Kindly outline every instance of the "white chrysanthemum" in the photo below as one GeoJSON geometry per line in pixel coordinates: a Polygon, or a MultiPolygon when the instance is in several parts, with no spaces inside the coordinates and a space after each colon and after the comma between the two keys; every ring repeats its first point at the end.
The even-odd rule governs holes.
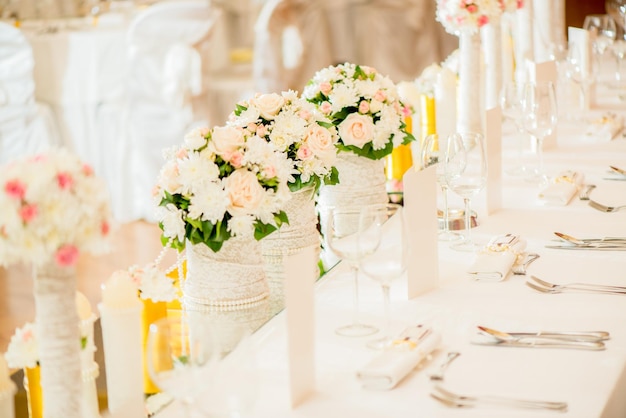
{"type": "Polygon", "coordinates": [[[168,278],[164,272],[159,269],[153,264],[145,266],[141,271],[140,276],[140,284],[139,289],[141,293],[140,296],[143,299],[148,299],[154,302],[169,302],[177,298],[177,290],[172,279],[168,278]]]}
{"type": "Polygon", "coordinates": [[[228,122],[229,125],[241,127],[245,127],[252,123],[256,123],[260,118],[260,110],[253,106],[249,106],[246,110],[242,111],[238,117],[234,118],[228,122]]]}
{"type": "Polygon", "coordinates": [[[184,138],[184,142],[186,147],[190,150],[196,150],[206,145],[207,141],[205,137],[208,132],[208,128],[196,128],[186,134],[184,138]]]}
{"type": "Polygon", "coordinates": [[[437,78],[442,68],[438,64],[434,63],[425,68],[420,75],[415,81],[418,91],[423,94],[426,93],[433,93],[437,78]]]}
{"type": "Polygon", "coordinates": [[[458,76],[459,73],[460,51],[457,47],[442,63],[442,67],[448,69],[458,76]]]}
{"type": "Polygon", "coordinates": [[[160,207],[157,213],[158,219],[163,225],[164,237],[176,239],[180,242],[184,242],[185,238],[185,222],[183,218],[184,212],[173,204],[169,203],[164,207],[160,207]]]}
{"type": "Polygon", "coordinates": [[[193,188],[193,185],[206,179],[213,180],[218,178],[219,174],[219,169],[214,162],[204,156],[203,154],[193,153],[186,158],[179,160],[178,166],[179,176],[179,182],[184,185],[183,188],[187,191],[193,188]]]}
{"type": "Polygon", "coordinates": [[[502,13],[502,6],[499,0],[473,0],[471,3],[458,0],[437,0],[437,5],[436,18],[444,27],[449,33],[456,34],[463,31],[476,32],[479,28],[500,17],[502,13]]]}
{"type": "Polygon", "coordinates": [[[360,97],[359,93],[356,89],[352,88],[346,84],[340,83],[342,84],[335,84],[332,91],[329,96],[329,100],[331,104],[331,108],[333,113],[338,112],[347,107],[358,107],[360,97]]]}
{"type": "Polygon", "coordinates": [[[190,199],[190,204],[188,208],[188,213],[191,218],[204,220],[215,224],[222,219],[226,211],[229,201],[228,194],[224,188],[222,182],[217,183],[212,181],[201,181],[194,189],[194,193],[190,199]]]}
{"type": "Polygon", "coordinates": [[[379,90],[380,86],[376,81],[368,79],[364,80],[354,80],[354,88],[358,91],[360,96],[367,98],[365,99],[370,99],[374,97],[375,93],[379,90]]]}
{"type": "Polygon", "coordinates": [[[39,349],[37,339],[37,332],[35,324],[30,322],[25,324],[22,328],[17,328],[9,343],[5,357],[7,364],[10,368],[32,368],[36,367],[39,361],[39,349]]]}
{"type": "Polygon", "coordinates": [[[251,215],[241,215],[237,216],[234,216],[229,220],[227,229],[233,236],[244,237],[249,237],[253,236],[255,228],[254,226],[255,218],[251,215]]]}
{"type": "Polygon", "coordinates": [[[284,112],[277,115],[269,136],[270,141],[279,151],[283,152],[287,150],[287,148],[304,136],[306,132],[307,121],[290,112],[284,112]]]}

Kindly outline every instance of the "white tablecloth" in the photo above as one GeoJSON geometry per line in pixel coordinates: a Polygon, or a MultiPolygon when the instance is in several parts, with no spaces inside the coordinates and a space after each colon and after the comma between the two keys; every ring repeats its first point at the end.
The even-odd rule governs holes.
{"type": "MultiPolygon", "coordinates": [[[[618,418],[626,416],[626,296],[576,293],[541,294],[525,286],[523,276],[513,276],[502,282],[488,283],[473,281],[465,272],[474,255],[453,251],[443,242],[439,244],[439,284],[437,289],[407,301],[404,279],[392,284],[393,332],[397,333],[407,326],[422,323],[431,324],[443,334],[441,348],[391,391],[375,391],[362,389],[354,373],[379,353],[365,347],[368,337],[351,339],[335,335],[334,329],[351,321],[352,283],[345,266],[339,265],[318,283],[316,291],[316,392],[295,410],[289,406],[285,313],[278,315],[255,334],[258,372],[257,397],[249,417],[477,417],[527,417],[618,418]],[[478,324],[502,330],[605,330],[612,334],[605,351],[589,351],[565,349],[528,349],[472,345],[470,340],[478,324]],[[462,393],[484,393],[567,402],[570,408],[566,413],[532,410],[485,407],[454,409],[445,406],[428,396],[432,384],[427,375],[436,369],[450,349],[461,352],[446,374],[444,386],[462,393]]],[[[565,207],[542,206],[537,196],[538,189],[517,178],[505,176],[504,208],[491,216],[480,216],[480,224],[473,232],[477,240],[485,242],[493,235],[507,233],[521,234],[528,242],[527,250],[542,255],[529,269],[530,273],[550,281],[561,283],[579,281],[626,285],[626,252],[595,252],[546,249],[544,245],[553,244],[554,230],[582,237],[626,236],[626,211],[603,214],[577,199],[565,207]]],[[[559,132],[559,147],[545,152],[547,170],[553,174],[565,168],[583,171],[588,182],[598,185],[591,197],[605,203],[626,203],[626,181],[603,180],[609,164],[626,167],[626,138],[600,142],[580,135],[580,131],[563,125],[559,132]]],[[[382,294],[377,282],[361,277],[361,303],[364,320],[383,327],[382,294]]],[[[159,418],[178,417],[180,411],[174,405],[158,414],[159,418]]],[[[485,192],[474,200],[479,213],[485,192]]],[[[507,152],[507,163],[512,163],[515,154],[507,152]]]]}

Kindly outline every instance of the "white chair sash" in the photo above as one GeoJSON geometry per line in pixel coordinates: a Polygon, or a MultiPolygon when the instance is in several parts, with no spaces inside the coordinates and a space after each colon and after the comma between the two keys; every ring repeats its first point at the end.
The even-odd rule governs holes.
{"type": "Polygon", "coordinates": [[[191,97],[199,95],[202,91],[202,60],[197,50],[183,43],[176,43],[167,51],[164,62],[163,75],[163,83],[162,92],[165,102],[174,107],[182,107],[189,101],[191,97]]]}

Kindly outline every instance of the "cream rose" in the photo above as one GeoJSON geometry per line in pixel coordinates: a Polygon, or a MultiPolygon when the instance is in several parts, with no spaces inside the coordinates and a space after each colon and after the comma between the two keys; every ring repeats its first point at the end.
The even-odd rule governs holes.
{"type": "Polygon", "coordinates": [[[276,115],[278,114],[285,102],[284,98],[280,95],[275,93],[267,94],[260,95],[250,100],[250,103],[258,109],[260,113],[260,116],[267,120],[273,120],[276,115]]]}
{"type": "Polygon", "coordinates": [[[215,127],[213,130],[212,139],[210,145],[215,153],[223,158],[227,161],[230,160],[231,155],[240,147],[245,143],[245,139],[241,130],[237,128],[229,126],[223,127],[215,127]]]}
{"type": "Polygon", "coordinates": [[[234,216],[238,216],[248,214],[253,214],[262,202],[265,192],[263,188],[259,183],[255,174],[245,169],[237,169],[230,175],[226,181],[226,187],[230,202],[227,210],[234,216]]]}
{"type": "Polygon", "coordinates": [[[338,128],[340,137],[345,145],[353,145],[359,148],[361,148],[373,139],[374,125],[370,117],[368,116],[357,113],[351,113],[344,121],[339,124],[338,128]]]}
{"type": "Polygon", "coordinates": [[[326,129],[314,123],[307,131],[303,141],[314,155],[325,156],[336,153],[335,144],[332,134],[326,129]]]}

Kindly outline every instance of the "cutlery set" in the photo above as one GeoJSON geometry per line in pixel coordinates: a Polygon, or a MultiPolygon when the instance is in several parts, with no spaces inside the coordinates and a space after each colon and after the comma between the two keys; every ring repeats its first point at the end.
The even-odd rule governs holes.
{"type": "MultiPolygon", "coordinates": [[[[589,206],[602,212],[609,213],[618,211],[626,208],[626,205],[615,206],[611,206],[605,205],[591,199],[589,196],[591,192],[596,186],[591,184],[583,185],[581,190],[579,194],[579,200],[589,201],[589,206]]],[[[613,177],[604,177],[603,180],[622,181],[626,181],[626,170],[613,166],[609,166],[609,173],[617,176],[613,177]]]]}
{"type": "Polygon", "coordinates": [[[614,237],[592,238],[585,238],[583,239],[574,237],[570,235],[558,232],[553,233],[558,237],[562,244],[548,245],[545,246],[546,248],[555,249],[578,250],[613,251],[626,251],[626,237],[614,237]]]}
{"type": "Polygon", "coordinates": [[[525,282],[527,286],[541,293],[561,293],[567,291],[574,291],[607,294],[611,294],[626,295],[626,286],[618,286],[588,283],[580,283],[554,284],[541,279],[535,276],[531,276],[529,280],[525,282]]]}

